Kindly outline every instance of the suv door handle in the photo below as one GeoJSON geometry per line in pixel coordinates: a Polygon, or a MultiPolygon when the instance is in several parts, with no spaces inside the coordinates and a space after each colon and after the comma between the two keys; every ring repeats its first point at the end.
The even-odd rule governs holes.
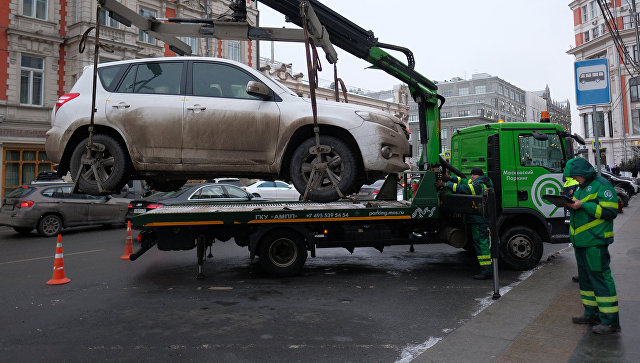
{"type": "Polygon", "coordinates": [[[199,104],[196,104],[191,107],[187,107],[187,110],[196,111],[202,111],[206,110],[206,107],[199,104]]]}
{"type": "Polygon", "coordinates": [[[131,105],[124,103],[126,102],[119,102],[118,104],[112,105],[113,108],[120,109],[129,108],[130,106],[131,105]]]}

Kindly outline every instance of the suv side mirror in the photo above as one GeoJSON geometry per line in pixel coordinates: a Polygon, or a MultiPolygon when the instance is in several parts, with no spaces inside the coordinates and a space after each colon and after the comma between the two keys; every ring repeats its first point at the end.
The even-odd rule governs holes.
{"type": "Polygon", "coordinates": [[[265,84],[258,82],[254,81],[250,81],[247,83],[246,92],[250,95],[255,96],[260,98],[264,100],[271,98],[271,95],[270,90],[265,84]]]}

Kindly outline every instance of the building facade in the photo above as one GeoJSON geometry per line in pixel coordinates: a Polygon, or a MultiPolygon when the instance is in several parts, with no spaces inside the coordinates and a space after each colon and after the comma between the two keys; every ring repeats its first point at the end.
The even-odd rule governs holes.
{"type": "MultiPolygon", "coordinates": [[[[96,1],[78,0],[5,0],[0,3],[0,177],[2,183],[0,197],[4,196],[6,191],[31,181],[40,171],[51,170],[53,165],[48,159],[44,150],[45,134],[50,125],[51,112],[59,96],[68,92],[85,66],[93,64],[94,32],[90,32],[82,53],[79,49],[82,34],[96,23],[96,1]]],[[[126,59],[175,55],[164,43],[133,27],[126,27],[107,16],[107,11],[101,11],[101,42],[114,51],[100,50],[99,61],[104,62],[126,59]]],[[[210,1],[206,12],[201,2],[194,0],[180,1],[158,0],[120,0],[121,3],[142,15],[158,17],[215,18],[229,13],[230,0],[210,1]]],[[[207,55],[232,59],[257,68],[258,42],[209,39],[181,38],[191,46],[195,55],[207,55]]],[[[257,14],[256,3],[247,0],[248,21],[256,25],[257,14]]]]}
{"type": "MultiPolygon", "coordinates": [[[[545,91],[535,92],[528,92],[498,77],[483,73],[472,75],[471,79],[463,79],[456,76],[450,80],[437,82],[438,91],[446,100],[440,112],[441,120],[441,132],[442,152],[450,151],[451,136],[458,130],[466,127],[503,120],[507,122],[539,122],[541,110],[549,110],[551,122],[561,123],[566,129],[570,130],[571,121],[569,101],[559,102],[551,100],[548,86],[545,91]]],[[[418,108],[416,102],[409,100],[409,125],[411,133],[412,148],[417,151],[412,159],[411,165],[416,166],[422,150],[422,142],[419,137],[418,108]]]]}
{"type": "MultiPolygon", "coordinates": [[[[600,153],[602,165],[613,166],[627,160],[635,159],[639,156],[640,146],[640,77],[638,77],[638,45],[636,41],[633,11],[629,1],[613,0],[606,1],[607,12],[603,15],[596,0],[576,0],[569,3],[569,7],[573,13],[573,21],[576,45],[567,52],[575,57],[576,61],[601,58],[607,58],[609,66],[611,104],[597,106],[595,116],[592,106],[578,106],[580,125],[577,132],[585,137],[589,151],[589,160],[595,165],[596,148],[593,142],[597,133],[603,148],[600,153]],[[619,44],[615,42],[606,24],[608,23],[615,29],[614,34],[619,37],[619,44]],[[618,49],[623,52],[622,57],[618,49]]],[[[636,0],[636,4],[640,8],[640,2],[636,0]]]]}

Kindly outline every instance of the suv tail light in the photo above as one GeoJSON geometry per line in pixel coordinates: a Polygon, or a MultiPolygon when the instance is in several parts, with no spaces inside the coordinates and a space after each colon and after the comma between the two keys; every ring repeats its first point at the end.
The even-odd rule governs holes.
{"type": "Polygon", "coordinates": [[[59,97],[56,103],[56,107],[55,112],[57,115],[57,112],[60,108],[63,105],[67,102],[72,100],[80,95],[79,93],[68,93],[70,94],[65,94],[59,97]]]}
{"type": "Polygon", "coordinates": [[[17,205],[16,203],[16,208],[29,208],[33,206],[34,204],[34,202],[29,200],[21,200],[17,205]]]}

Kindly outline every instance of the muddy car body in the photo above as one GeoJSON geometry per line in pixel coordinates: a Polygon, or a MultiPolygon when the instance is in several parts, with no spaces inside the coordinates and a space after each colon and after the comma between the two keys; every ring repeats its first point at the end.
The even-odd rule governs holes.
{"type": "MultiPolygon", "coordinates": [[[[119,189],[124,180],[134,178],[146,179],[155,189],[172,189],[189,179],[226,176],[292,180],[299,191],[305,187],[314,159],[309,153],[309,146],[313,144],[313,121],[310,101],[300,97],[278,82],[250,67],[226,59],[195,57],[173,57],[130,60],[99,64],[95,119],[96,129],[95,143],[105,151],[96,151],[103,162],[96,173],[83,161],[90,117],[92,68],[86,68],[70,92],[60,98],[52,113],[52,127],[47,133],[46,149],[48,157],[59,165],[59,173],[71,172],[74,179],[80,174],[80,187],[88,193],[99,193],[94,178],[98,177],[103,187],[119,189]]],[[[322,143],[331,146],[332,150],[327,156],[345,194],[358,190],[362,184],[375,180],[388,173],[406,170],[408,166],[403,160],[410,153],[406,127],[400,119],[379,110],[359,105],[318,101],[318,114],[322,143]]],[[[318,201],[335,199],[335,190],[324,181],[311,198],[318,201]]]]}

